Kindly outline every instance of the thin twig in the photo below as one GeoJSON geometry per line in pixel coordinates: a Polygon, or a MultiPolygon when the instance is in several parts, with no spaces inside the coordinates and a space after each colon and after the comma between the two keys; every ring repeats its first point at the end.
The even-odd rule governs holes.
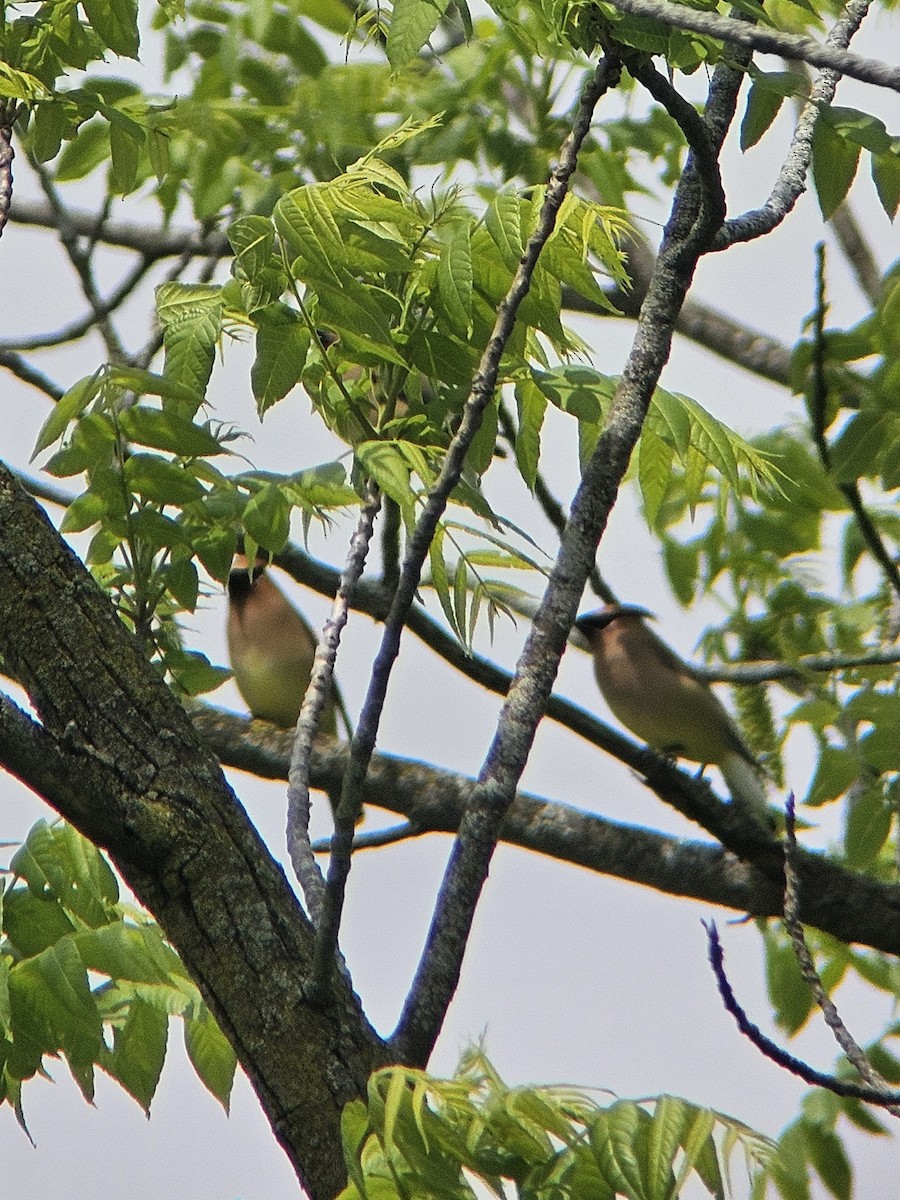
{"type": "Polygon", "coordinates": [[[83,317],[51,333],[35,335],[29,338],[0,341],[0,354],[16,351],[31,351],[53,347],[75,341],[91,331],[99,320],[112,314],[134,290],[153,264],[150,259],[140,258],[122,280],[113,292],[94,309],[83,317]]]}
{"type": "MultiPolygon", "coordinates": [[[[874,1090],[886,1095],[891,1092],[888,1083],[873,1067],[862,1048],[854,1039],[841,1018],[837,1008],[825,989],[814,964],[799,916],[800,898],[800,885],[797,867],[797,850],[794,796],[791,792],[786,807],[785,838],[785,885],[783,922],[792,942],[794,953],[804,979],[839,1045],[864,1082],[874,1090]]],[[[900,1107],[890,1107],[892,1114],[900,1117],[900,1107]]]]}
{"type": "MultiPolygon", "coordinates": [[[[825,286],[825,250],[823,242],[817,246],[816,297],[811,365],[812,369],[809,406],[813,438],[822,464],[827,472],[831,467],[831,456],[826,436],[825,424],[829,389],[826,370],[827,348],[825,333],[825,320],[827,309],[825,286]]],[[[881,567],[889,585],[900,599],[900,570],[884,542],[879,531],[865,505],[857,482],[838,482],[838,487],[847,500],[860,532],[874,559],[881,567]]]]}
{"type": "Polygon", "coordinates": [[[289,777],[288,802],[288,842],[294,867],[304,891],[317,932],[307,990],[310,997],[320,1000],[325,996],[336,954],[345,881],[348,873],[352,839],[358,810],[348,812],[342,800],[335,809],[331,859],[327,883],[323,893],[321,874],[309,846],[309,783],[310,757],[317,727],[333,685],[334,668],[342,631],[346,624],[353,592],[363,572],[381,499],[378,487],[370,482],[353,536],[340,584],[316,651],[311,676],[298,719],[289,777]]]}
{"type": "Polygon", "coordinates": [[[741,1032],[770,1060],[813,1086],[822,1087],[837,1095],[860,1100],[892,1111],[900,1102],[900,1092],[882,1092],[866,1086],[849,1082],[819,1071],[784,1050],[764,1034],[749,1018],[735,997],[724,968],[724,954],[715,922],[702,922],[707,932],[709,960],[715,976],[719,992],[726,1010],[733,1016],[741,1032]]]}
{"type": "MultiPolygon", "coordinates": [[[[352,847],[353,853],[368,849],[379,848],[409,840],[423,835],[427,831],[413,821],[408,821],[398,826],[358,834],[353,838],[352,847]]],[[[332,839],[323,839],[311,844],[311,850],[313,854],[331,853],[332,839]]]]}
{"type": "Polygon", "coordinates": [[[123,363],[129,361],[127,353],[115,327],[103,310],[103,302],[97,290],[92,263],[92,240],[96,235],[96,217],[89,233],[87,247],[79,245],[79,235],[73,227],[68,211],[57,190],[51,175],[45,165],[32,156],[29,163],[35,172],[56,219],[57,235],[76,273],[84,296],[95,315],[97,329],[103,339],[110,362],[123,363]]]}
{"type": "Polygon", "coordinates": [[[15,155],[12,143],[12,131],[15,118],[15,106],[5,100],[0,103],[0,237],[9,219],[13,193],[13,176],[12,165],[15,155]]]}
{"type": "Polygon", "coordinates": [[[815,67],[831,70],[873,85],[900,91],[900,68],[863,56],[847,52],[828,40],[822,44],[809,37],[776,30],[766,26],[754,26],[740,20],[710,12],[703,12],[663,0],[609,0],[620,11],[653,19],[676,29],[689,30],[755,51],[776,54],[786,59],[803,61],[815,67]]]}
{"type": "Polygon", "coordinates": [[[8,351],[0,351],[0,366],[4,367],[21,380],[47,395],[54,401],[58,401],[64,394],[64,389],[54,382],[45,374],[33,366],[20,354],[8,351]]]}
{"type": "MultiPolygon", "coordinates": [[[[220,257],[231,254],[231,248],[225,235],[217,231],[202,232],[195,229],[171,228],[161,229],[125,221],[115,222],[109,221],[104,223],[100,240],[103,244],[133,250],[154,261],[186,254],[191,258],[212,255],[220,257]]],[[[57,220],[55,211],[49,202],[29,199],[17,200],[12,216],[12,223],[57,231],[57,220]]],[[[69,226],[74,235],[90,239],[95,235],[97,224],[96,214],[78,210],[69,210],[67,214],[69,226]]]]}
{"type": "Polygon", "coordinates": [[[14,469],[9,468],[22,487],[31,495],[38,499],[65,509],[75,500],[75,496],[41,480],[14,469]]]}

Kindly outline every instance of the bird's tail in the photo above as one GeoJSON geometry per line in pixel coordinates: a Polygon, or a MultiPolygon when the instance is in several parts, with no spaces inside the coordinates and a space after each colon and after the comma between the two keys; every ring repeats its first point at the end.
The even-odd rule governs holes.
{"type": "Polygon", "coordinates": [[[763,774],[758,766],[736,752],[731,752],[719,766],[729,790],[733,802],[753,812],[768,823],[767,800],[763,774]]]}

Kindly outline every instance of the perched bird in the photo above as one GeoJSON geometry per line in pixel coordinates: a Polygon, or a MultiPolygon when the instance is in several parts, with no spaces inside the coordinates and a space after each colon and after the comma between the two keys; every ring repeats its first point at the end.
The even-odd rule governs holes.
{"type": "MultiPolygon", "coordinates": [[[[240,555],[235,558],[228,580],[229,603],[227,633],[229,656],[236,684],[253,717],[259,718],[285,728],[294,728],[310,677],[317,643],[311,627],[267,574],[265,562],[257,561],[251,574],[246,558],[240,555]]],[[[334,737],[337,732],[333,693],[321,717],[319,730],[334,737]]]]}
{"type": "Polygon", "coordinates": [[[653,615],[641,607],[629,605],[610,605],[576,620],[575,625],[591,645],[597,683],[611,711],[629,730],[663,754],[719,767],[734,800],[767,819],[766,798],[759,765],[731,716],[705,682],[696,677],[686,663],[646,626],[644,619],[653,615]]]}

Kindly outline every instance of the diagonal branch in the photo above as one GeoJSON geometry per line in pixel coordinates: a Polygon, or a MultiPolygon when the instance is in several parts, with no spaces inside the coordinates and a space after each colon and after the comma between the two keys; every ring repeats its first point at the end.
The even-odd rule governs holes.
{"type": "Polygon", "coordinates": [[[514,327],[519,306],[527,294],[540,252],[551,234],[577,163],[578,150],[590,127],[593,111],[601,95],[617,83],[620,69],[617,61],[605,56],[584,89],[573,128],[563,146],[559,163],[552,173],[537,222],[507,294],[499,308],[496,322],[476,373],[458,431],[451,442],[438,479],[428,492],[424,508],[410,537],[378,653],[375,658],[366,697],[351,747],[351,760],[343,784],[340,805],[346,811],[359,809],[362,787],[374,747],[391,671],[399,650],[402,633],[440,517],[461,476],[465,458],[496,387],[503,350],[514,327]]]}
{"type": "MultiPolygon", "coordinates": [[[[641,429],[656,384],[670,352],[675,318],[687,293],[697,263],[721,223],[721,199],[709,170],[697,171],[692,152],[680,182],[639,321],[636,336],[605,425],[573,501],[570,517],[550,580],[523,651],[492,744],[460,826],[441,889],[426,946],[392,1043],[399,1060],[419,1065],[427,1060],[457,986],[471,923],[505,815],[513,799],[554,680],[596,550],[641,429]]],[[[713,76],[704,124],[714,150],[718,151],[734,112],[742,73],[721,63],[713,76]]]]}

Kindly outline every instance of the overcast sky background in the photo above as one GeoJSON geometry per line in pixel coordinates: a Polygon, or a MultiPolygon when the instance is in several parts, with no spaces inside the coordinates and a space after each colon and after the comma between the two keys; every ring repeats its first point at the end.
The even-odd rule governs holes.
{"type": "MultiPolygon", "coordinates": [[[[726,925],[730,914],[606,878],[514,849],[499,847],[479,910],[460,986],[431,1065],[435,1073],[451,1072],[462,1048],[482,1036],[491,1059],[509,1082],[567,1082],[636,1097],[670,1091],[725,1111],[774,1136],[791,1116],[806,1089],[750,1048],[721,1008],[708,966],[701,919],[715,917],[722,929],[730,978],[753,1019],[769,1030],[760,939],[752,926],[726,925]]],[[[296,1180],[243,1076],[238,1077],[229,1118],[196,1080],[182,1053],[180,1026],[171,1028],[169,1060],[148,1122],[135,1103],[98,1072],[96,1108],[86,1106],[62,1063],[49,1064],[55,1082],[33,1081],[24,1090],[25,1111],[37,1149],[28,1144],[8,1106],[0,1110],[0,1162],[16,1200],[189,1197],[193,1200],[280,1200],[298,1195],[296,1180]]],[[[417,960],[451,842],[436,835],[355,858],[341,942],[367,1013],[380,1032],[392,1030],[417,960]]],[[[500,701],[459,676],[408,635],[395,671],[379,738],[379,748],[476,774],[490,741],[500,701]]],[[[766,239],[702,261],[693,295],[790,344],[813,303],[813,246],[823,233],[816,200],[807,194],[784,226],[766,239]]],[[[624,767],[547,721],[543,723],[522,788],[611,817],[692,838],[698,831],[647,792],[624,767]]],[[[217,416],[253,433],[241,450],[258,466],[288,471],[336,457],[343,449],[308,416],[308,401],[296,392],[257,424],[249,388],[249,349],[229,344],[215,370],[211,394],[217,416]]],[[[11,224],[0,243],[5,287],[0,297],[2,336],[55,328],[82,313],[84,303],[53,249],[51,235],[11,224]]],[[[620,497],[601,548],[601,569],[620,596],[659,613],[661,633],[687,657],[715,609],[681,611],[667,593],[656,547],[629,492],[620,497]]],[[[663,384],[690,395],[743,434],[800,418],[798,401],[678,339],[663,384]]],[[[782,118],[779,137],[741,157],[734,130],[726,148],[724,177],[731,215],[764,202],[789,128],[782,118]]],[[[43,397],[7,375],[0,396],[1,452],[11,465],[24,468],[49,407],[43,397]]],[[[278,859],[286,863],[284,787],[230,771],[231,782],[278,859]]],[[[352,715],[357,714],[380,631],[367,617],[355,614],[345,632],[337,672],[352,715]]],[[[897,1144],[849,1136],[859,1197],[884,1195],[900,1164],[897,1144]]],[[[542,467],[559,497],[568,500],[578,481],[574,429],[559,413],[549,412],[542,467]]],[[[0,777],[0,840],[20,840],[48,809],[8,777],[0,777]]],[[[857,985],[839,990],[841,1012],[860,1041],[875,1035],[891,1014],[887,999],[857,985]]],[[[573,323],[592,345],[597,369],[615,373],[627,354],[633,325],[584,319],[573,323]]],[[[854,200],[884,267],[898,255],[897,234],[880,209],[867,173],[861,170],[854,200]]],[[[499,512],[527,526],[551,554],[554,540],[510,471],[488,493],[499,512]]],[[[607,718],[585,655],[569,649],[556,690],[607,718]]],[[[224,598],[216,593],[190,623],[190,644],[224,663],[224,598]]],[[[836,251],[828,261],[833,322],[852,322],[868,309],[836,251]]],[[[47,371],[67,387],[103,359],[96,340],[45,357],[47,371]]],[[[897,97],[844,81],[837,101],[877,112],[897,132],[897,97]]],[[[511,669],[527,630],[501,621],[492,647],[483,636],[478,648],[511,669]]],[[[825,1070],[835,1059],[830,1036],[815,1022],[790,1048],[825,1070]]],[[[896,40],[896,24],[877,14],[854,49],[883,57],[896,40]]],[[[343,563],[349,526],[346,522],[326,541],[314,531],[309,547],[336,564],[343,563]]],[[[810,753],[802,741],[790,747],[790,783],[801,796],[809,785],[810,753]]],[[[322,624],[328,603],[283,579],[279,580],[314,623],[322,624]]],[[[21,158],[15,172],[18,195],[38,194],[21,158]]],[[[106,255],[104,288],[120,276],[125,257],[106,255]]],[[[212,697],[227,707],[244,708],[230,683],[212,697]]],[[[142,340],[147,313],[133,306],[132,343],[142,340]]],[[[824,554],[816,565],[828,580],[834,568],[824,554]]],[[[662,216],[648,203],[641,206],[648,220],[662,216]]],[[[318,830],[328,828],[319,800],[318,830]]]]}

